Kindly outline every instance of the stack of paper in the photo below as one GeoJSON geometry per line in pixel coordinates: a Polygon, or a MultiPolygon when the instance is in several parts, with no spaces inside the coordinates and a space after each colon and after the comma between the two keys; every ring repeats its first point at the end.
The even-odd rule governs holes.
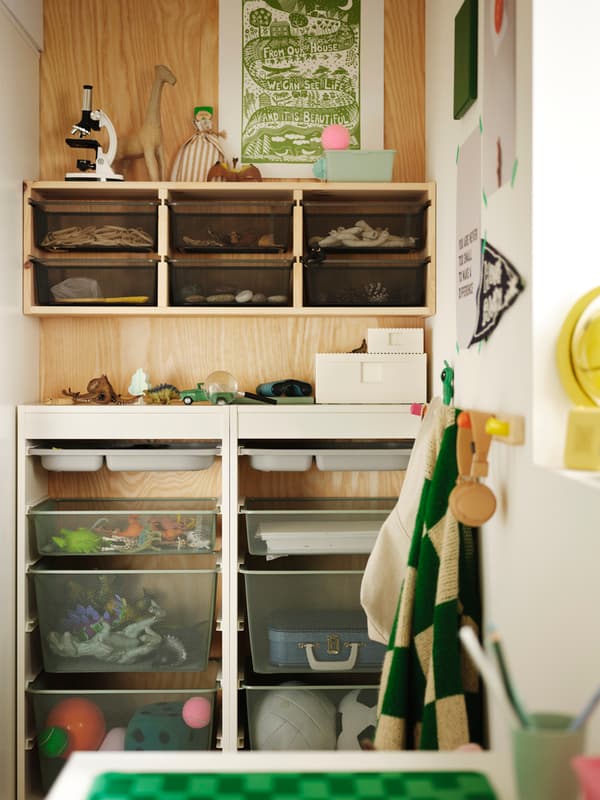
{"type": "Polygon", "coordinates": [[[376,519],[356,519],[344,521],[336,520],[324,521],[322,517],[318,520],[273,520],[261,521],[257,528],[256,538],[266,543],[267,553],[281,555],[285,554],[316,553],[370,553],[382,523],[376,519]]]}

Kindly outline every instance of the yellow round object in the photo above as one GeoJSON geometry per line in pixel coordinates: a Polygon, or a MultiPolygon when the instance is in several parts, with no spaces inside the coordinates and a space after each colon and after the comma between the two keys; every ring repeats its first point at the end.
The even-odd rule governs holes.
{"type": "Polygon", "coordinates": [[[560,379],[569,397],[577,406],[593,406],[600,405],[600,301],[595,302],[600,296],[600,286],[580,297],[570,310],[560,330],[556,350],[556,358],[560,379]]]}

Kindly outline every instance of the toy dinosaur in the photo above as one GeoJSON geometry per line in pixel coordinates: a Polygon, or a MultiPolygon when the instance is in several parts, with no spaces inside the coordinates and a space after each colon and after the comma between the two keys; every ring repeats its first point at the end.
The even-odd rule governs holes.
{"type": "Polygon", "coordinates": [[[130,395],[125,395],[117,394],[113,388],[105,373],[100,376],[90,380],[87,385],[85,395],[78,392],[72,392],[70,388],[62,390],[62,394],[72,398],[73,403],[77,404],[94,403],[107,405],[112,403],[115,404],[129,404],[137,401],[138,397],[130,395]]]}
{"type": "Polygon", "coordinates": [[[81,527],[74,530],[64,528],[60,529],[59,536],[52,536],[52,541],[58,549],[67,553],[88,554],[101,552],[103,539],[102,535],[87,528],[81,527]]]}
{"type": "Polygon", "coordinates": [[[179,390],[174,385],[166,383],[163,383],[148,389],[144,390],[143,399],[145,403],[151,404],[155,403],[160,404],[169,404],[171,400],[178,400],[180,396],[179,390]]]}
{"type": "MultiPolygon", "coordinates": [[[[157,603],[152,596],[144,592],[144,596],[134,604],[129,604],[125,598],[115,593],[103,603],[79,603],[68,611],[61,625],[63,632],[51,631],[47,638],[48,644],[53,653],[64,658],[93,657],[101,661],[123,665],[136,663],[154,653],[163,645],[172,652],[171,661],[165,656],[165,662],[174,665],[183,663],[185,648],[180,640],[171,634],[165,636],[153,629],[168,613],[157,603]]],[[[105,580],[97,592],[87,592],[79,586],[78,591],[97,600],[104,597],[108,584],[105,580]]]]}

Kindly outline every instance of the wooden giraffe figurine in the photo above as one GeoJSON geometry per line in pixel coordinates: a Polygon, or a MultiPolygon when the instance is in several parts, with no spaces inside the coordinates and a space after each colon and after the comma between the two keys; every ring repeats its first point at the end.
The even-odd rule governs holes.
{"type": "Polygon", "coordinates": [[[155,65],[155,76],[143,124],[139,130],[119,138],[115,160],[120,161],[144,157],[150,180],[155,181],[163,180],[165,166],[162,142],[162,133],[160,111],[162,88],[165,83],[172,85],[176,84],[176,78],[170,70],[165,65],[155,65]]]}

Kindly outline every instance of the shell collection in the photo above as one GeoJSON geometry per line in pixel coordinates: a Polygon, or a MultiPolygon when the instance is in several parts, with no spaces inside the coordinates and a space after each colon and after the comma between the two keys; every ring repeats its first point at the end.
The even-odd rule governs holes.
{"type": "Polygon", "coordinates": [[[418,246],[419,238],[415,236],[391,234],[388,228],[374,228],[366,221],[361,219],[355,222],[353,226],[346,228],[340,226],[329,231],[329,235],[325,237],[319,236],[311,237],[309,244],[314,247],[331,248],[394,248],[412,250],[418,246]]]}

